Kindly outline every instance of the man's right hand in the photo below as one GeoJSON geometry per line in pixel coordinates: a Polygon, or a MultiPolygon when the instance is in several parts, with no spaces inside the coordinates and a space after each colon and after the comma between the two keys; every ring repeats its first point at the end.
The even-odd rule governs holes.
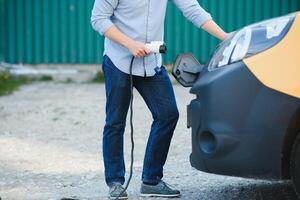
{"type": "Polygon", "coordinates": [[[132,53],[132,55],[136,57],[141,58],[147,55],[148,54],[150,54],[150,50],[146,48],[145,44],[141,42],[132,40],[132,41],[129,42],[127,46],[128,50],[132,53]]]}
{"type": "Polygon", "coordinates": [[[121,32],[116,26],[113,26],[110,28],[104,33],[105,37],[109,38],[111,40],[120,44],[125,47],[131,52],[133,56],[140,58],[146,56],[146,55],[151,53],[149,49],[146,48],[144,43],[137,41],[134,40],[129,37],[121,32]]]}

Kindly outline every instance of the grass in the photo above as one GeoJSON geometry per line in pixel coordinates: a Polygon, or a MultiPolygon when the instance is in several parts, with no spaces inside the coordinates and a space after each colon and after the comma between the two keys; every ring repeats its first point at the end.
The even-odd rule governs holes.
{"type": "Polygon", "coordinates": [[[104,81],[104,76],[103,72],[99,71],[98,73],[97,71],[96,77],[90,82],[93,83],[103,83],[104,81]]]}
{"type": "Polygon", "coordinates": [[[15,77],[10,74],[11,73],[5,72],[0,72],[0,96],[8,95],[10,94],[14,91],[18,89],[21,85],[28,84],[29,82],[29,80],[27,78],[23,77],[15,77]]]}
{"type": "Polygon", "coordinates": [[[36,81],[52,81],[53,79],[53,77],[45,75],[41,77],[40,78],[35,80],[36,81]]]}
{"type": "Polygon", "coordinates": [[[54,79],[50,76],[42,76],[38,78],[30,78],[23,76],[14,76],[12,75],[8,72],[4,71],[0,71],[0,96],[3,96],[8,95],[19,89],[20,86],[31,83],[35,81],[51,81],[54,79]]]}

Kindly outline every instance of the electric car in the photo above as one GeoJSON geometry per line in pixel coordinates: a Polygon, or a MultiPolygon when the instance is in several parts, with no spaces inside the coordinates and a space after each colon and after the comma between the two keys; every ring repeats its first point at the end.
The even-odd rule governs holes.
{"type": "Polygon", "coordinates": [[[187,126],[192,129],[192,152],[190,156],[190,164],[197,169],[205,172],[217,174],[244,177],[270,179],[291,179],[299,196],[300,192],[300,13],[294,13],[289,15],[257,23],[243,28],[235,32],[225,41],[220,44],[207,65],[202,65],[190,54],[184,54],[177,57],[172,73],[179,83],[186,87],[191,87],[190,93],[197,95],[187,107],[187,126]]]}

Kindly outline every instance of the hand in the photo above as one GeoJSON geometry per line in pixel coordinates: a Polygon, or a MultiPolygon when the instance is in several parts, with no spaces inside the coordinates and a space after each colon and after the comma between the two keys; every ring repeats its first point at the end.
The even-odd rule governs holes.
{"type": "Polygon", "coordinates": [[[229,38],[230,36],[231,35],[227,33],[221,28],[212,20],[208,20],[208,21],[204,23],[201,27],[203,29],[212,35],[216,37],[222,41],[223,41],[229,38]]]}
{"type": "Polygon", "coordinates": [[[133,56],[140,58],[144,57],[145,56],[150,53],[150,52],[151,51],[146,48],[144,43],[136,41],[131,41],[127,46],[128,50],[133,54],[133,56]]]}

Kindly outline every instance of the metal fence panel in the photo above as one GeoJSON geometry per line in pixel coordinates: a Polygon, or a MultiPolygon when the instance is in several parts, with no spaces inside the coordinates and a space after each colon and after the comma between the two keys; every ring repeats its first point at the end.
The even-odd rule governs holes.
{"type": "MultiPolygon", "coordinates": [[[[0,0],[0,37],[1,41],[0,48],[0,58],[6,62],[11,63],[39,64],[43,63],[50,64],[87,64],[100,63],[102,59],[103,45],[103,38],[93,31],[90,25],[90,14],[94,0],[0,0]]],[[[269,18],[300,10],[300,0],[199,0],[200,4],[211,13],[214,19],[228,32],[233,31],[248,24],[269,18]]],[[[165,28],[165,40],[168,46],[168,51],[164,58],[164,63],[172,63],[178,53],[193,52],[200,61],[205,62],[209,57],[218,43],[216,39],[195,27],[183,17],[179,10],[171,3],[168,4],[165,28]]]]}
{"type": "Polygon", "coordinates": [[[5,23],[4,18],[5,20],[4,15],[4,0],[0,0],[0,62],[4,60],[4,54],[3,56],[4,46],[4,41],[5,43],[4,36],[4,21],[5,23]]]}

